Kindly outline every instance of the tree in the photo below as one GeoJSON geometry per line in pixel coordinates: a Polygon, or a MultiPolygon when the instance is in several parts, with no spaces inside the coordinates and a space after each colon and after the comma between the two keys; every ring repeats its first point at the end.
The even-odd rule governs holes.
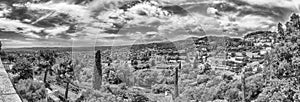
{"type": "Polygon", "coordinates": [[[16,57],[12,55],[8,55],[7,57],[9,58],[7,58],[9,62],[10,61],[11,62],[9,63],[14,62],[16,61],[16,57]]]}
{"type": "Polygon", "coordinates": [[[97,90],[99,90],[101,88],[102,82],[102,72],[101,57],[101,52],[102,51],[98,50],[95,55],[95,65],[94,70],[93,74],[94,73],[93,88],[97,90]]]}
{"type": "Polygon", "coordinates": [[[117,64],[119,65],[115,67],[118,67],[116,68],[116,72],[117,78],[119,78],[121,81],[122,82],[126,83],[127,87],[128,86],[134,85],[134,81],[133,79],[134,73],[133,75],[134,69],[128,66],[129,65],[125,63],[123,64],[117,64]]]}
{"type": "Polygon", "coordinates": [[[57,74],[56,77],[57,82],[61,82],[66,83],[65,99],[66,100],[68,99],[68,95],[69,85],[74,79],[75,81],[74,72],[74,63],[73,65],[72,60],[68,60],[70,59],[66,60],[63,62],[59,64],[59,68],[55,71],[57,71],[56,74],[57,74]]]}
{"type": "Polygon", "coordinates": [[[291,23],[292,22],[294,27],[298,29],[300,29],[300,26],[299,17],[300,19],[299,15],[298,15],[295,13],[294,12],[290,18],[291,23]]]}
{"type": "Polygon", "coordinates": [[[22,98],[29,102],[40,102],[45,99],[46,99],[46,90],[43,84],[44,83],[41,83],[37,81],[35,81],[31,79],[27,79],[25,80],[20,80],[15,86],[17,92],[21,97],[22,98]]]}
{"type": "Polygon", "coordinates": [[[17,63],[14,65],[10,72],[14,73],[12,74],[17,74],[18,76],[15,81],[16,82],[17,82],[21,79],[32,79],[33,77],[33,71],[32,66],[30,62],[23,58],[24,59],[18,59],[17,63]]]}
{"type": "Polygon", "coordinates": [[[277,29],[279,34],[281,35],[279,36],[284,36],[284,31],[282,23],[278,23],[278,29],[277,29]]]}
{"type": "Polygon", "coordinates": [[[109,93],[97,90],[87,90],[82,92],[82,97],[78,99],[78,101],[76,102],[115,102],[117,98],[117,96],[116,96],[111,93],[109,93]]]}
{"type": "Polygon", "coordinates": [[[143,70],[136,71],[135,73],[136,73],[139,85],[145,87],[150,87],[148,88],[152,87],[152,85],[156,84],[158,80],[158,72],[156,71],[147,69],[143,69],[143,70]]]}
{"type": "Polygon", "coordinates": [[[152,68],[153,67],[156,66],[156,62],[155,59],[151,58],[150,60],[150,64],[152,68]]]}
{"type": "Polygon", "coordinates": [[[87,66],[82,63],[84,62],[82,62],[77,59],[72,59],[72,63],[74,68],[73,67],[74,71],[74,76],[76,80],[80,83],[82,82],[82,76],[85,76],[82,74],[84,70],[82,69],[87,66]]]}
{"type": "Polygon", "coordinates": [[[171,92],[173,89],[173,87],[166,84],[155,84],[157,85],[153,85],[152,88],[152,92],[155,94],[161,94],[167,92],[171,92]]]}
{"type": "Polygon", "coordinates": [[[287,28],[286,27],[285,37],[282,39],[278,39],[283,41],[285,42],[281,42],[275,46],[273,50],[265,56],[264,63],[265,68],[262,74],[263,75],[264,83],[262,86],[264,86],[261,90],[261,92],[255,100],[256,101],[262,102],[269,101],[276,101],[293,102],[299,100],[297,95],[299,94],[298,84],[300,80],[299,80],[298,76],[300,75],[300,71],[298,62],[298,57],[299,49],[295,46],[293,45],[297,45],[296,42],[291,40],[291,38],[295,39],[299,39],[298,35],[299,33],[299,16],[295,14],[292,14],[290,22],[286,22],[287,28]]]}
{"type": "Polygon", "coordinates": [[[246,90],[246,97],[248,100],[248,101],[252,100],[250,101],[257,99],[262,92],[262,89],[263,91],[265,81],[262,74],[260,73],[258,74],[257,74],[250,76],[246,78],[247,84],[246,84],[247,86],[245,92],[246,90]]]}
{"type": "Polygon", "coordinates": [[[44,70],[44,78],[43,80],[45,84],[48,88],[47,77],[48,73],[50,73],[50,75],[53,75],[54,71],[52,68],[53,65],[55,64],[57,55],[57,54],[53,52],[55,51],[40,51],[39,54],[40,54],[38,58],[39,62],[38,65],[40,69],[40,70],[44,70]]]}

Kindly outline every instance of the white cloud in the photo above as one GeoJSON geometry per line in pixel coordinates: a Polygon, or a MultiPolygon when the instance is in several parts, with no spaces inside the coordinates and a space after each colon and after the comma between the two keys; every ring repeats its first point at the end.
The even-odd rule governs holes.
{"type": "Polygon", "coordinates": [[[31,32],[24,34],[26,36],[32,38],[40,38],[42,37],[38,35],[31,32]]]}
{"type": "Polygon", "coordinates": [[[153,20],[162,18],[166,18],[170,16],[171,14],[165,10],[164,10],[160,8],[156,5],[154,5],[151,3],[145,2],[147,3],[141,3],[136,5],[132,7],[126,11],[118,9],[114,10],[104,11],[100,13],[99,14],[97,17],[100,21],[106,22],[108,22],[103,25],[99,25],[104,28],[109,28],[113,27],[112,23],[114,23],[122,25],[126,24],[129,25],[139,25],[139,24],[144,22],[145,23],[149,22],[149,20],[153,20]],[[144,14],[146,15],[141,15],[144,14]]]}
{"type": "Polygon", "coordinates": [[[290,8],[290,9],[299,11],[300,1],[298,0],[241,0],[247,2],[254,5],[262,5],[272,7],[279,7],[290,8]]]}
{"type": "Polygon", "coordinates": [[[26,41],[18,40],[13,40],[11,39],[8,41],[3,42],[6,43],[4,44],[10,46],[19,45],[33,45],[33,42],[26,41]]]}
{"type": "MultiPolygon", "coordinates": [[[[236,28],[240,31],[245,31],[253,29],[269,29],[274,23],[272,18],[252,15],[240,16],[235,12],[221,12],[215,8],[209,7],[206,12],[211,15],[201,14],[203,11],[195,13],[191,12],[186,16],[173,15],[157,6],[162,4],[165,5],[171,4],[186,5],[193,5],[199,3],[219,4],[227,1],[225,0],[157,0],[157,2],[138,4],[126,11],[119,9],[122,4],[133,0],[95,0],[87,5],[78,5],[62,2],[53,2],[37,4],[26,4],[30,10],[48,10],[57,12],[67,14],[78,21],[79,26],[83,30],[79,30],[74,33],[65,33],[70,28],[67,25],[61,26],[56,25],[56,27],[43,28],[23,23],[19,21],[0,18],[0,29],[4,29],[6,31],[11,31],[18,32],[30,38],[41,39],[42,37],[36,34],[42,31],[50,35],[45,35],[46,40],[57,41],[52,39],[59,39],[55,37],[60,34],[64,34],[74,40],[81,42],[92,42],[97,38],[106,44],[111,44],[111,39],[104,39],[107,37],[116,37],[121,39],[113,39],[118,43],[123,44],[127,43],[123,39],[145,39],[156,39],[156,36],[165,37],[172,40],[185,39],[185,37],[196,36],[189,34],[189,31],[199,33],[203,30],[212,34],[225,34],[221,31],[226,30],[228,34],[237,34],[236,28]],[[116,34],[103,33],[108,29],[112,29],[117,30],[123,26],[125,24],[124,33],[116,34]],[[131,34],[126,33],[127,29],[132,30],[139,30],[139,28],[145,30],[145,34],[138,31],[130,33],[131,34]],[[114,25],[120,26],[118,28],[114,25]],[[146,15],[140,15],[144,13],[146,15]],[[221,15],[215,15],[219,13],[221,15]],[[137,28],[135,29],[129,29],[131,28],[137,28]],[[18,29],[22,28],[22,30],[18,29]],[[157,32],[155,28],[157,28],[157,32]]],[[[252,4],[259,5],[281,6],[274,3],[268,3],[274,1],[268,0],[244,0],[252,4]]],[[[244,7],[237,7],[240,11],[244,7]]],[[[290,2],[286,5],[292,5],[290,2]]]]}
{"type": "Polygon", "coordinates": [[[210,14],[215,14],[219,11],[218,10],[212,7],[208,7],[210,8],[207,8],[207,13],[210,14]]]}
{"type": "Polygon", "coordinates": [[[9,41],[11,39],[1,39],[0,37],[0,41],[9,41]]]}
{"type": "Polygon", "coordinates": [[[129,12],[136,14],[140,14],[143,13],[148,16],[157,17],[162,17],[169,16],[170,14],[169,12],[158,7],[158,5],[154,5],[153,3],[145,2],[144,3],[140,3],[134,6],[129,9],[129,12]]]}
{"type": "Polygon", "coordinates": [[[268,29],[269,27],[269,25],[271,25],[275,23],[271,17],[266,17],[255,15],[247,15],[245,16],[240,17],[236,16],[235,17],[225,16],[219,17],[218,21],[220,22],[220,25],[224,27],[224,29],[230,28],[234,27],[232,28],[247,29],[268,29]],[[235,20],[232,20],[233,19],[235,20]]]}
{"type": "Polygon", "coordinates": [[[162,22],[162,25],[159,26],[158,29],[160,32],[167,32],[174,33],[173,31],[179,30],[180,29],[184,31],[184,32],[188,32],[188,30],[196,30],[194,29],[202,30],[206,30],[201,26],[205,25],[209,25],[213,22],[211,18],[200,14],[199,14],[194,13],[187,16],[179,16],[175,15],[169,18],[169,19],[164,20],[160,21],[162,22]]]}
{"type": "MultiPolygon", "coordinates": [[[[192,16],[187,17],[177,16],[173,16],[168,12],[158,7],[161,1],[148,3],[148,2],[138,4],[129,9],[126,12],[122,10],[115,8],[125,4],[123,3],[132,0],[97,0],[89,4],[91,6],[88,8],[82,6],[65,3],[55,3],[33,4],[28,4],[28,8],[35,10],[40,9],[56,11],[56,12],[69,14],[73,17],[80,17],[77,19],[84,19],[88,22],[83,22],[81,26],[84,26],[83,30],[79,32],[68,34],[70,36],[75,39],[79,37],[88,36],[84,38],[89,38],[97,36],[102,37],[112,37],[116,35],[103,34],[104,29],[110,29],[115,26],[112,24],[127,25],[130,27],[133,26],[161,26],[157,29],[176,31],[176,29],[184,29],[189,27],[191,31],[195,31],[199,29],[202,21],[200,22],[195,18],[191,19],[192,16]],[[91,10],[96,10],[101,11],[97,17],[97,20],[89,16],[93,15],[91,10]],[[144,12],[147,15],[139,15],[144,12]],[[157,25],[150,25],[154,23],[157,25]]],[[[51,34],[46,36],[46,38],[52,38],[56,35],[62,33],[66,31],[68,27],[58,27],[46,29],[45,28],[44,32],[51,34]]],[[[184,0],[182,0],[182,3],[187,2],[184,0]]],[[[174,0],[169,2],[175,2],[174,0]]],[[[194,2],[196,1],[191,1],[194,2]]]]}
{"type": "Polygon", "coordinates": [[[88,8],[88,7],[83,6],[79,5],[64,3],[41,3],[35,4],[31,3],[27,3],[26,6],[31,10],[49,10],[54,11],[60,13],[68,14],[69,15],[80,22],[89,22],[93,20],[90,16],[91,16],[91,12],[88,8]]]}
{"type": "Polygon", "coordinates": [[[134,0],[94,0],[93,2],[89,3],[89,8],[94,11],[100,12],[109,10],[118,8],[119,7],[122,5],[126,2],[132,1],[134,0]]]}
{"type": "Polygon", "coordinates": [[[274,24],[274,20],[273,22],[272,18],[268,17],[257,16],[253,15],[248,15],[246,16],[245,16],[241,18],[237,21],[237,23],[239,26],[239,27],[251,29],[259,28],[264,29],[268,29],[270,25],[274,24]]]}
{"type": "MultiPolygon", "coordinates": [[[[210,7],[207,9],[207,13],[209,14],[213,14],[214,16],[214,18],[219,24],[220,29],[222,29],[224,33],[225,32],[230,35],[238,35],[238,34],[247,32],[250,30],[268,30],[275,25],[276,25],[274,18],[257,15],[248,14],[243,16],[239,15],[240,13],[239,11],[235,12],[221,12],[214,8],[210,7]],[[219,13],[221,15],[219,15],[215,13],[219,13]]],[[[240,8],[241,10],[241,7],[237,7],[240,8]]]]}
{"type": "Polygon", "coordinates": [[[100,33],[104,31],[104,30],[99,28],[93,27],[85,27],[85,29],[79,33],[92,34],[94,34],[95,35],[100,33]]]}
{"type": "Polygon", "coordinates": [[[12,20],[4,18],[0,18],[0,29],[3,29],[5,31],[10,31],[22,33],[23,32],[39,32],[45,28],[41,28],[37,27],[27,24],[21,22],[17,20],[12,20]]]}
{"type": "Polygon", "coordinates": [[[47,29],[46,28],[45,32],[50,34],[52,36],[57,36],[55,35],[60,34],[66,32],[69,28],[69,26],[58,26],[58,27],[47,29]]]}
{"type": "Polygon", "coordinates": [[[148,32],[145,34],[158,34],[158,32],[148,32]]]}

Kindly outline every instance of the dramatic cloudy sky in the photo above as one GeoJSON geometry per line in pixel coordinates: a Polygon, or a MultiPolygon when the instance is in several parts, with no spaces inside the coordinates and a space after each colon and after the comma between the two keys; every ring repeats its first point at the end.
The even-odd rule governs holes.
{"type": "MultiPolygon", "coordinates": [[[[184,39],[194,36],[213,35],[222,35],[238,37],[248,32],[259,30],[269,30],[274,31],[278,22],[285,22],[291,13],[299,13],[300,0],[153,0],[149,2],[137,2],[133,0],[94,0],[93,2],[76,4],[73,0],[53,0],[46,3],[28,3],[24,5],[29,8],[25,18],[11,17],[4,16],[10,12],[10,9],[0,9],[0,40],[4,43],[4,47],[8,48],[15,47],[42,47],[85,46],[104,45],[123,45],[135,43],[144,43],[164,41],[172,41],[184,39]]],[[[0,7],[6,8],[3,2],[0,7]]]]}

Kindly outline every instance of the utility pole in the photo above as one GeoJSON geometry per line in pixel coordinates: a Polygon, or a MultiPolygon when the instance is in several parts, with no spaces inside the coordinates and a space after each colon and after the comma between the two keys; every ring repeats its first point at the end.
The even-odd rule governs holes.
{"type": "MultiPolygon", "coordinates": [[[[242,102],[246,102],[246,92],[245,94],[246,89],[246,85],[244,84],[246,84],[245,79],[245,69],[242,69],[242,74],[241,78],[242,84],[242,96],[243,94],[242,98],[242,102]]],[[[245,68],[245,67],[244,66],[244,68],[245,68]]]]}
{"type": "Polygon", "coordinates": [[[2,42],[0,40],[0,52],[2,49],[2,42]]]}

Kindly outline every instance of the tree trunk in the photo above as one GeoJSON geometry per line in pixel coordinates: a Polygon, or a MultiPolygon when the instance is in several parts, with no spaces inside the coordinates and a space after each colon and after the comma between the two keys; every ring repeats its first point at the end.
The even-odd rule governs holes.
{"type": "Polygon", "coordinates": [[[43,80],[46,85],[47,83],[47,75],[49,70],[47,69],[49,68],[47,68],[44,74],[44,80],[43,80]]]}
{"type": "Polygon", "coordinates": [[[99,49],[96,53],[95,58],[95,62],[94,75],[93,88],[97,90],[99,90],[101,88],[102,82],[102,73],[101,58],[101,53],[99,49]]]}
{"type": "Polygon", "coordinates": [[[67,102],[68,98],[68,94],[69,86],[69,82],[67,82],[67,84],[65,92],[65,99],[67,102]]]}

